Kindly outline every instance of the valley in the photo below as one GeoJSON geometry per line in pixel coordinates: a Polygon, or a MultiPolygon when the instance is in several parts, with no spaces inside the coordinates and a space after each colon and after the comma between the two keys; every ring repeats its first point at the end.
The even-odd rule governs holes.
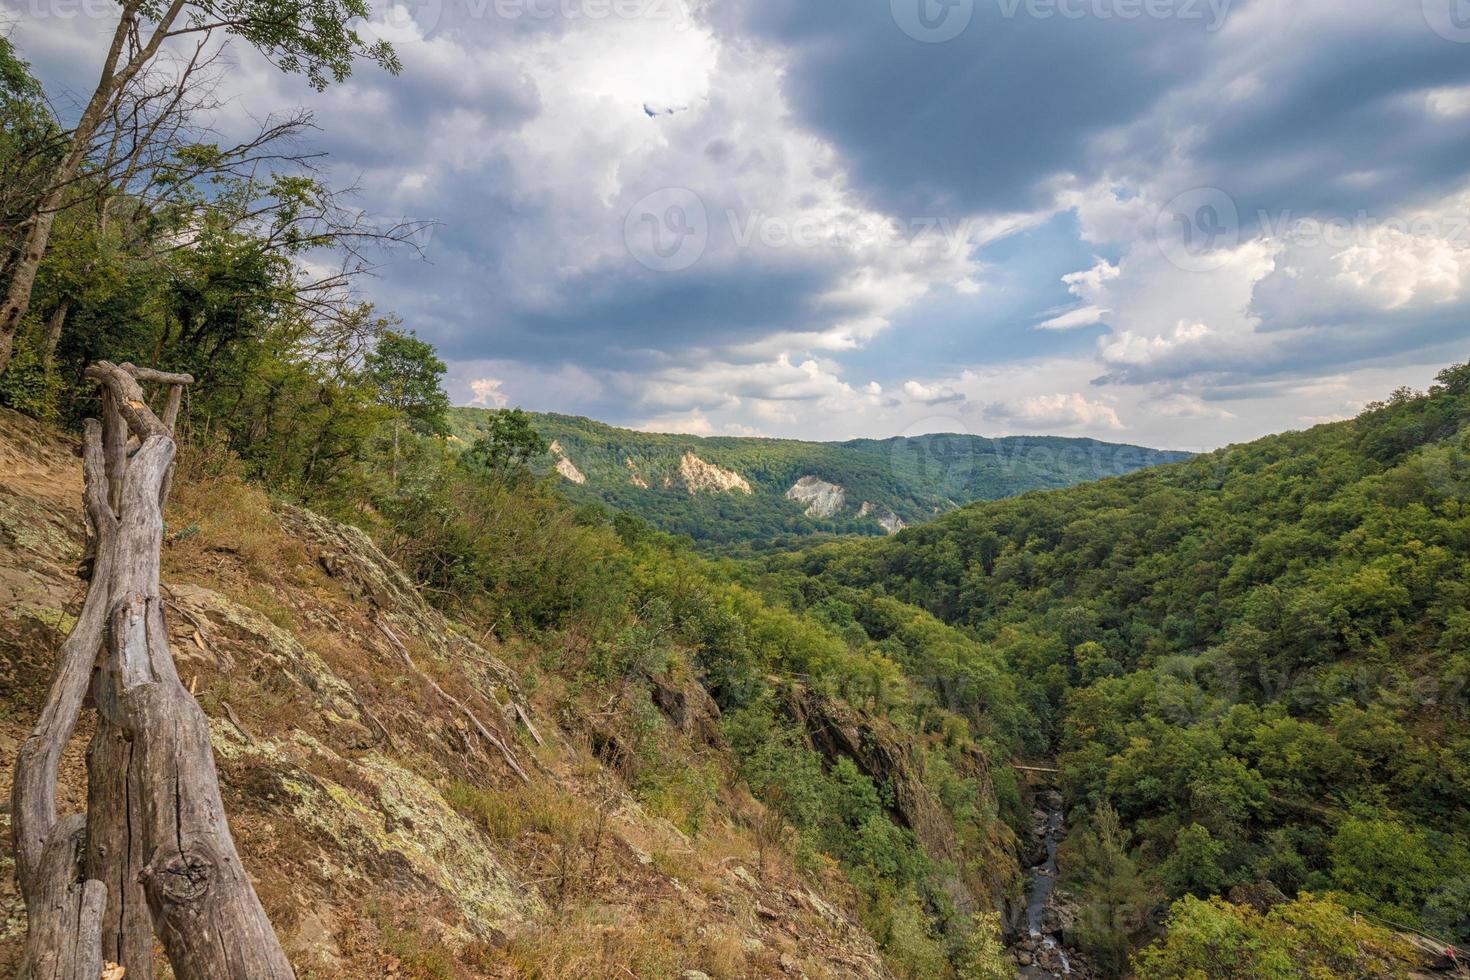
{"type": "MultiPolygon", "coordinates": [[[[536,464],[540,471],[557,473],[567,498],[577,504],[596,504],[640,518],[658,530],[685,536],[702,550],[736,554],[792,546],[816,535],[889,535],[970,502],[1068,486],[1189,458],[1190,454],[1082,439],[1035,436],[991,438],[951,433],[827,443],[743,437],[703,437],[634,431],[566,415],[525,413],[533,428],[549,445],[548,455],[536,464]]],[[[457,407],[448,413],[450,436],[458,446],[469,446],[486,431],[492,410],[457,407]]]]}
{"type": "MultiPolygon", "coordinates": [[[[1466,533],[1459,480],[1470,408],[1470,368],[1452,368],[1432,391],[1372,406],[1360,417],[1105,480],[960,507],[890,538],[858,537],[736,561],[703,559],[673,536],[566,500],[599,466],[568,437],[553,440],[556,480],[448,453],[384,458],[416,491],[359,529],[264,493],[190,445],[162,553],[178,654],[206,711],[242,855],[294,960],[329,976],[391,964],[406,977],[509,976],[532,960],[578,976],[593,962],[573,952],[606,902],[619,909],[616,941],[598,956],[661,976],[1094,977],[1167,978],[1233,956],[1206,976],[1253,976],[1281,955],[1355,978],[1433,965],[1432,943],[1463,943],[1470,863],[1463,609],[1466,533]],[[283,876],[262,857],[314,847],[322,864],[283,876]],[[671,914],[697,933],[654,925],[671,914]],[[376,881],[397,861],[408,877],[376,881]]],[[[68,625],[67,565],[83,550],[75,465],[66,433],[5,415],[0,578],[15,601],[1,655],[17,689],[0,714],[7,745],[18,745],[46,679],[45,660],[68,625]]],[[[677,492],[753,498],[762,484],[680,445],[669,470],[635,460],[638,475],[684,482],[677,492]]],[[[827,511],[850,504],[836,483],[796,479],[792,505],[827,511]]],[[[16,925],[0,937],[0,956],[15,956],[16,925]]]]}
{"type": "Polygon", "coordinates": [[[972,0],[479,3],[338,0],[30,0],[0,16],[0,977],[59,980],[1470,980],[1470,47],[1464,0],[1378,4],[972,0]]]}

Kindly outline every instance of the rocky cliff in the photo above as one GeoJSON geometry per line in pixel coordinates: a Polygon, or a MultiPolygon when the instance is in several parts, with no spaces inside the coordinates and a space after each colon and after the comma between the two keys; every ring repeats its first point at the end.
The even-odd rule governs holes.
{"type": "MultiPolygon", "coordinates": [[[[469,636],[437,612],[362,531],[278,502],[227,476],[189,475],[186,466],[173,496],[163,557],[167,611],[178,668],[209,717],[228,818],[243,858],[300,977],[690,976],[887,976],[876,947],[848,910],[852,897],[831,870],[805,874],[779,859],[757,864],[758,804],[732,782],[696,837],[640,805],[598,746],[600,737],[628,738],[619,716],[595,717],[561,690],[526,691],[514,665],[539,651],[469,636]]],[[[84,549],[80,469],[68,438],[0,410],[0,731],[0,794],[7,800],[15,750],[33,724],[83,589],[75,574],[84,549]]],[[[715,708],[699,685],[654,675],[646,687],[671,751],[726,772],[715,708]]],[[[0,974],[10,975],[24,928],[7,845],[0,861],[0,974]]],[[[63,802],[76,803],[83,788],[85,729],[64,757],[63,802]]]]}
{"type": "Polygon", "coordinates": [[[678,473],[680,481],[690,494],[701,492],[724,493],[738,492],[748,495],[752,494],[752,488],[746,479],[738,473],[709,463],[689,451],[681,457],[678,473]]]}
{"type": "Polygon", "coordinates": [[[812,475],[802,477],[786,491],[785,498],[806,505],[804,513],[808,516],[823,519],[832,517],[842,511],[846,503],[846,497],[844,488],[812,475]]]}

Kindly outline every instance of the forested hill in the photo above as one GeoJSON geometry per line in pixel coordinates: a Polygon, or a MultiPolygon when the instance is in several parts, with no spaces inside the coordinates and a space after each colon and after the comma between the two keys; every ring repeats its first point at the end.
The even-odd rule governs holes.
{"type": "MultiPolygon", "coordinates": [[[[1238,885],[1340,894],[1354,908],[1463,945],[1470,938],[1470,543],[1470,369],[1469,365],[1446,370],[1426,396],[1401,390],[1355,419],[1230,447],[1178,465],[1060,491],[968,506],[885,542],[833,544],[768,560],[767,580],[805,604],[841,597],[859,625],[870,627],[877,595],[912,603],[967,631],[1008,667],[1039,725],[1034,745],[1058,752],[1066,797],[1084,828],[1071,834],[1063,875],[1090,902],[1147,909],[1164,897],[1221,895],[1238,885]]],[[[1088,938],[1099,961],[1117,963],[1139,921],[1096,922],[1088,938]]]]}
{"type": "MultiPolygon", "coordinates": [[[[1064,437],[985,437],[949,434],[829,443],[742,437],[703,437],[633,431],[570,415],[526,413],[534,428],[552,447],[541,468],[559,470],[567,495],[576,503],[597,502],[642,518],[659,529],[688,536],[703,545],[770,544],[819,532],[883,535],[973,501],[1003,498],[1036,489],[1059,488],[1189,458],[1187,453],[1064,437]]],[[[463,408],[450,411],[453,436],[469,445],[484,432],[494,410],[463,408]]]]}

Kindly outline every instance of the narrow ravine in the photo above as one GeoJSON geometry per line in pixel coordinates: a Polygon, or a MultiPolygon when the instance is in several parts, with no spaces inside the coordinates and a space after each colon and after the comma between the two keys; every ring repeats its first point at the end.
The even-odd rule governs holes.
{"type": "Polygon", "coordinates": [[[1086,971],[1076,969],[1075,956],[1065,947],[1061,929],[1061,918],[1056,907],[1056,885],[1058,873],[1057,851],[1066,831],[1062,795],[1054,789],[1043,789],[1036,793],[1032,815],[1034,839],[1039,843],[1034,854],[1040,861],[1028,868],[1025,913],[1011,950],[1017,965],[1017,978],[1078,978],[1086,976],[1086,971]]]}

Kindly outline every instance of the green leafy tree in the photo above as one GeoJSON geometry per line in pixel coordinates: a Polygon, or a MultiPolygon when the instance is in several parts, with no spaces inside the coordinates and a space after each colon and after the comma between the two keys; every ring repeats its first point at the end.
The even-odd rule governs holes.
{"type": "Polygon", "coordinates": [[[463,455],[465,463],[487,474],[501,483],[518,480],[528,474],[530,464],[548,452],[548,444],[536,431],[524,410],[517,408],[495,412],[487,424],[484,432],[463,455]]]}
{"type": "Polygon", "coordinates": [[[1126,964],[1134,935],[1144,928],[1151,917],[1155,902],[1153,891],[1143,877],[1127,848],[1128,836],[1115,809],[1103,803],[1086,823],[1068,836],[1060,858],[1072,883],[1083,895],[1083,912],[1077,924],[1078,942],[1099,968],[1113,975],[1121,974],[1126,964]]]}
{"type": "Polygon", "coordinates": [[[449,406],[448,398],[440,383],[447,366],[437,356],[433,346],[409,334],[389,329],[382,333],[373,350],[365,357],[364,372],[367,380],[374,390],[378,403],[393,411],[391,471],[393,480],[397,483],[401,428],[405,421],[414,432],[421,434],[442,434],[446,431],[445,416],[449,406]]]}
{"type": "Polygon", "coordinates": [[[1258,980],[1297,980],[1320,977],[1361,978],[1410,977],[1415,958],[1407,945],[1384,929],[1356,919],[1343,907],[1303,893],[1296,901],[1276,906],[1266,914],[1216,898],[1203,900],[1189,895],[1172,905],[1165,935],[1140,953],[1134,962],[1139,980],[1183,980],[1187,978],[1248,977],[1258,980]]]}
{"type": "Polygon", "coordinates": [[[1397,821],[1353,816],[1342,823],[1331,843],[1333,882],[1368,910],[1411,925],[1416,924],[1423,905],[1443,876],[1439,865],[1429,847],[1424,834],[1397,821]]]}
{"type": "Polygon", "coordinates": [[[26,212],[24,242],[7,272],[9,279],[0,309],[0,374],[8,366],[16,333],[29,310],[33,289],[63,199],[106,120],[172,40],[206,39],[210,33],[238,37],[262,53],[283,72],[303,75],[316,90],[349,76],[357,59],[367,59],[396,74],[401,66],[390,45],[382,41],[365,41],[351,25],[371,14],[366,0],[317,0],[309,5],[287,0],[122,0],[119,5],[119,19],[103,59],[99,80],[62,149],[47,169],[41,191],[26,212]]]}
{"type": "Polygon", "coordinates": [[[1207,828],[1195,823],[1179,832],[1173,853],[1163,864],[1161,871],[1167,891],[1174,896],[1186,894],[1207,895],[1219,891],[1226,882],[1226,876],[1219,863],[1227,845],[1214,839],[1207,828]]]}
{"type": "Polygon", "coordinates": [[[972,918],[970,932],[964,941],[956,972],[958,980],[1011,980],[1015,975],[1015,963],[1008,954],[1003,941],[999,914],[994,912],[975,914],[972,918]]]}

